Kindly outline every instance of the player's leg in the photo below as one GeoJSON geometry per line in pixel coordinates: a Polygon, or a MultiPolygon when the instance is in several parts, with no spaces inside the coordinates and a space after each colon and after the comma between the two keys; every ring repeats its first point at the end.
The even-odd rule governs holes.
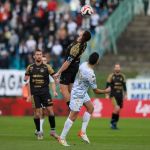
{"type": "Polygon", "coordinates": [[[42,107],[42,115],[40,121],[40,131],[43,132],[43,126],[45,119],[45,117],[47,113],[47,111],[45,107],[42,107]]]}
{"type": "Polygon", "coordinates": [[[73,86],[73,83],[71,83],[70,82],[69,86],[68,90],[69,88],[69,92],[70,94],[73,86]]]}
{"type": "Polygon", "coordinates": [[[48,117],[50,128],[51,128],[50,135],[54,137],[55,138],[59,137],[58,136],[56,133],[55,129],[56,127],[55,117],[53,109],[53,102],[51,98],[51,95],[48,93],[47,93],[43,95],[42,102],[43,102],[43,106],[46,107],[48,117]]]}
{"type": "Polygon", "coordinates": [[[51,130],[50,133],[51,136],[57,139],[58,137],[57,133],[56,132],[56,124],[55,117],[53,109],[53,106],[48,106],[47,109],[48,114],[48,118],[51,130]]]}
{"type": "Polygon", "coordinates": [[[85,142],[90,143],[90,142],[88,138],[86,133],[87,127],[89,123],[91,116],[94,110],[94,109],[93,105],[91,101],[88,101],[84,103],[85,108],[86,106],[87,111],[84,113],[83,118],[81,130],[78,135],[80,136],[78,137],[81,137],[85,142]]]}
{"type": "Polygon", "coordinates": [[[66,103],[69,108],[70,97],[69,86],[70,85],[61,84],[60,85],[60,92],[61,92],[66,103]]]}
{"type": "Polygon", "coordinates": [[[74,94],[76,93],[71,93],[71,97],[70,106],[69,104],[70,110],[71,110],[69,115],[66,121],[65,122],[64,127],[61,134],[59,138],[59,141],[62,145],[67,146],[68,146],[68,145],[66,141],[66,137],[75,120],[76,120],[81,107],[82,107],[83,103],[82,100],[77,99],[77,98],[74,94]]]}
{"type": "Polygon", "coordinates": [[[114,97],[112,98],[113,108],[113,109],[111,121],[111,128],[113,129],[117,129],[117,123],[119,119],[119,115],[121,107],[120,109],[120,107],[118,98],[114,97]]]}
{"type": "Polygon", "coordinates": [[[38,96],[32,95],[32,106],[34,114],[34,121],[37,132],[40,132],[40,123],[41,111],[40,107],[41,109],[40,101],[38,96]]]}
{"type": "Polygon", "coordinates": [[[70,111],[70,112],[69,116],[65,122],[64,127],[58,140],[60,141],[58,142],[64,146],[69,146],[66,141],[66,137],[72,126],[74,122],[77,118],[79,112],[77,111],[70,111]]]}

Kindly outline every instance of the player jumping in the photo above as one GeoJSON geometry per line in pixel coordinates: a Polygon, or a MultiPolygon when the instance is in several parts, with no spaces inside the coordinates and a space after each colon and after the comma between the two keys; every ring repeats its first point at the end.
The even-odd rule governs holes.
{"type": "Polygon", "coordinates": [[[97,88],[96,79],[94,72],[94,70],[93,70],[96,64],[98,63],[99,59],[99,55],[96,53],[92,53],[89,58],[88,62],[83,63],[80,67],[79,70],[78,75],[73,86],[71,93],[70,105],[69,106],[71,111],[70,112],[69,116],[64,125],[64,127],[60,136],[58,139],[60,144],[61,144],[64,146],[69,146],[66,141],[66,137],[69,131],[75,120],[76,120],[80,110],[83,105],[86,107],[87,111],[84,113],[83,118],[81,132],[80,130],[79,135],[82,139],[84,141],[88,143],[90,143],[90,142],[86,134],[86,130],[92,114],[94,109],[92,102],[91,102],[87,92],[90,86],[93,89],[94,93],[99,94],[108,93],[110,92],[110,88],[104,89],[106,90],[99,89],[97,88]]]}
{"type": "Polygon", "coordinates": [[[66,54],[66,59],[64,63],[57,73],[56,72],[55,77],[59,77],[60,75],[60,90],[68,106],[69,106],[70,96],[71,91],[73,83],[74,83],[75,79],[77,73],[79,68],[80,58],[83,53],[85,50],[87,46],[87,42],[91,39],[91,35],[89,31],[84,31],[83,33],[82,31],[76,41],[73,42],[68,48],[66,54]]]}

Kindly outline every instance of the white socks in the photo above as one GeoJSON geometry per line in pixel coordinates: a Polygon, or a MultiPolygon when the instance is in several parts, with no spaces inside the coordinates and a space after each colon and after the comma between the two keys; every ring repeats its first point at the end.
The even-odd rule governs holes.
{"type": "Polygon", "coordinates": [[[43,127],[44,119],[40,119],[40,131],[43,132],[43,127]]]}
{"type": "Polygon", "coordinates": [[[90,114],[87,112],[85,112],[83,116],[83,119],[81,131],[84,133],[86,133],[86,131],[88,124],[90,120],[91,114],[90,114]]]}
{"type": "Polygon", "coordinates": [[[61,139],[65,139],[67,134],[68,134],[69,131],[73,124],[73,121],[72,121],[68,118],[65,123],[64,126],[64,127],[60,136],[61,139]]]}

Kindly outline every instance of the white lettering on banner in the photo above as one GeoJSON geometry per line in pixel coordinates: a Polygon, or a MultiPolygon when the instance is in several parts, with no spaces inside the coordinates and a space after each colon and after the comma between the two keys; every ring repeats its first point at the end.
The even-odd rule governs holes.
{"type": "Polygon", "coordinates": [[[150,100],[150,79],[128,79],[127,82],[127,95],[129,100],[133,99],[136,100],[150,100]]]}
{"type": "Polygon", "coordinates": [[[142,101],[139,101],[136,107],[136,113],[142,114],[145,118],[149,113],[150,115],[150,103],[149,105],[147,104],[143,104],[142,106],[142,101]]]}
{"type": "Polygon", "coordinates": [[[103,106],[102,102],[98,99],[94,99],[93,102],[94,107],[94,111],[92,115],[94,117],[101,117],[102,116],[101,111],[102,113],[103,106]]]}
{"type": "Polygon", "coordinates": [[[24,76],[24,71],[12,70],[0,70],[0,96],[21,96],[22,94],[22,88],[24,76]]]}

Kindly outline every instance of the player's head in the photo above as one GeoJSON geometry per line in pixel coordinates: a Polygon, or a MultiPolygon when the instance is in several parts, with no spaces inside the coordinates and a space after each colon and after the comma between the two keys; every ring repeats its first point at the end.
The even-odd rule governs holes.
{"type": "Polygon", "coordinates": [[[38,49],[36,49],[34,53],[34,57],[35,61],[39,63],[40,62],[42,62],[42,57],[43,55],[42,50],[38,49]]]}
{"type": "Polygon", "coordinates": [[[47,59],[45,55],[43,55],[42,60],[43,64],[47,64],[47,59]]]}
{"type": "Polygon", "coordinates": [[[119,63],[116,63],[114,67],[114,72],[116,73],[120,73],[121,69],[121,67],[119,63]]]}
{"type": "Polygon", "coordinates": [[[84,31],[80,32],[79,36],[77,40],[81,42],[86,42],[90,40],[91,38],[91,33],[90,32],[86,30],[87,31],[84,31]]]}
{"type": "Polygon", "coordinates": [[[99,60],[99,54],[97,52],[93,52],[95,53],[92,53],[89,57],[88,63],[91,65],[95,65],[98,64],[99,60]]]}

